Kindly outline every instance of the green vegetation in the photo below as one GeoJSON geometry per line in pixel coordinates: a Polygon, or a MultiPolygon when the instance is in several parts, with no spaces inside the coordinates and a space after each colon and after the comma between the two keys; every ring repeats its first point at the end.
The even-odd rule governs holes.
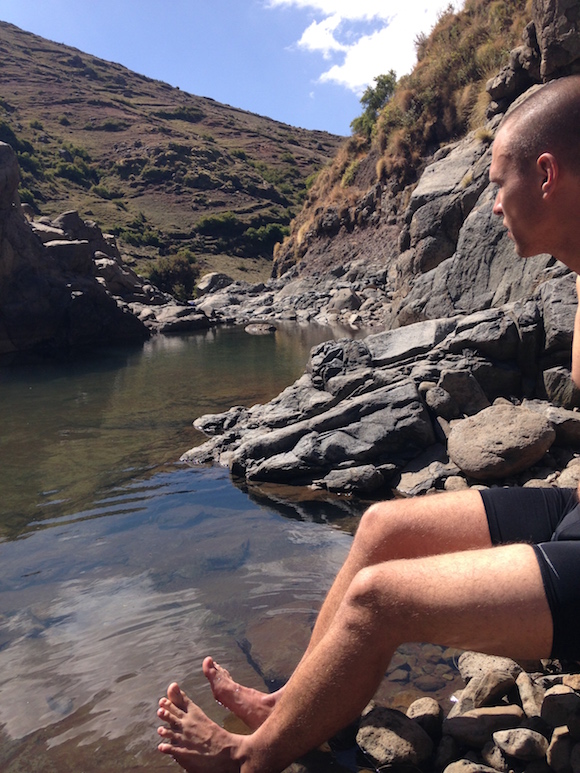
{"type": "Polygon", "coordinates": [[[393,96],[396,86],[396,74],[394,70],[390,70],[388,74],[375,77],[374,81],[376,85],[367,87],[360,100],[365,109],[361,116],[354,119],[351,123],[351,128],[354,133],[363,135],[369,140],[371,139],[377,120],[379,113],[382,109],[393,96]]]}
{"type": "Polygon", "coordinates": [[[140,211],[139,215],[129,222],[124,226],[116,226],[112,229],[112,233],[126,243],[135,247],[139,247],[150,246],[159,248],[163,246],[164,242],[159,232],[155,230],[148,225],[146,216],[140,211]]]}
{"type": "Polygon", "coordinates": [[[125,131],[131,125],[126,121],[120,120],[107,119],[103,123],[89,122],[83,127],[87,131],[93,131],[116,132],[125,131]]]}
{"type": "Polygon", "coordinates": [[[204,112],[199,108],[191,106],[184,106],[168,110],[163,110],[155,111],[154,115],[161,118],[169,120],[182,120],[191,123],[199,123],[205,116],[204,112]]]}
{"type": "Polygon", "coordinates": [[[150,266],[147,275],[151,282],[164,292],[170,293],[183,302],[194,297],[196,283],[200,275],[200,271],[196,257],[188,248],[183,248],[172,256],[159,258],[150,266]]]}

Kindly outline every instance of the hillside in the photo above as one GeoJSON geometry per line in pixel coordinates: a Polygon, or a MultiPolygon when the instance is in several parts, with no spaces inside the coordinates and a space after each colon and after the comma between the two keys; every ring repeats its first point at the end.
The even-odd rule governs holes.
{"type": "Polygon", "coordinates": [[[343,139],[324,132],[303,130],[187,93],[61,44],[54,43],[0,21],[0,139],[16,148],[21,171],[20,197],[40,215],[52,217],[72,208],[96,221],[103,230],[116,234],[126,262],[146,273],[153,258],[180,252],[203,270],[224,270],[234,277],[255,280],[270,275],[273,245],[282,239],[293,216],[300,210],[311,176],[331,159],[343,139]]]}
{"type": "MultiPolygon", "coordinates": [[[[365,113],[353,122],[358,131],[342,146],[331,164],[318,176],[298,217],[293,221],[290,235],[276,253],[275,271],[279,276],[296,263],[318,267],[315,253],[320,247],[328,254],[326,242],[338,229],[329,228],[329,223],[342,224],[349,232],[362,224],[358,215],[366,206],[365,197],[376,195],[375,185],[390,195],[385,220],[405,209],[411,191],[422,171],[439,149],[465,136],[467,132],[484,126],[492,100],[485,87],[510,61],[511,51],[522,42],[522,35],[532,16],[530,0],[467,0],[462,11],[455,14],[451,7],[442,14],[429,36],[421,36],[415,41],[418,62],[412,72],[398,80],[392,95],[369,122],[365,113]]],[[[519,92],[536,80],[536,74],[529,71],[529,63],[524,63],[519,92]]],[[[344,244],[339,245],[340,239],[333,239],[338,261],[343,260],[344,244]]],[[[535,40],[527,43],[533,48],[535,40]]]]}

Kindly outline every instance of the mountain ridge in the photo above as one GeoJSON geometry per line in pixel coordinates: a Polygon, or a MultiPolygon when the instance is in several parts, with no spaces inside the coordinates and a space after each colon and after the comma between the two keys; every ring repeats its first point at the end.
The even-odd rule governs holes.
{"type": "Polygon", "coordinates": [[[5,22],[0,22],[0,139],[15,146],[21,170],[21,200],[33,207],[37,215],[55,216],[68,209],[76,209],[116,235],[126,261],[139,270],[147,269],[153,259],[183,251],[204,270],[227,270],[233,277],[256,279],[269,275],[273,245],[282,239],[305,197],[310,177],[330,161],[343,139],[325,132],[302,129],[203,97],[197,96],[63,44],[50,41],[5,22]]]}

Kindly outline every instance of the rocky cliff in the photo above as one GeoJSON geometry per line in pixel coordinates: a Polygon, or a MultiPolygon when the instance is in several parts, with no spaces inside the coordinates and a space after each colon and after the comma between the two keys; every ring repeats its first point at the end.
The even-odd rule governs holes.
{"type": "Polygon", "coordinates": [[[44,354],[65,354],[99,345],[142,342],[153,332],[180,332],[209,326],[209,321],[203,313],[161,292],[124,265],[113,237],[102,233],[94,222],[82,220],[76,211],[70,211],[52,220],[42,218],[29,222],[17,194],[19,172],[15,153],[9,145],[0,142],[0,356],[3,360],[19,352],[32,352],[44,354]]]}

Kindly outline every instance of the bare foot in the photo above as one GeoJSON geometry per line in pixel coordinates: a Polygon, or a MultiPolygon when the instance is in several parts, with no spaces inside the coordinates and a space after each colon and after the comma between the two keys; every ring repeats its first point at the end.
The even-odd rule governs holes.
{"type": "Polygon", "coordinates": [[[243,686],[235,682],[227,670],[215,663],[211,657],[207,657],[203,662],[203,671],[210,684],[215,699],[238,717],[252,730],[257,729],[265,720],[269,716],[277,701],[281,691],[271,694],[263,693],[257,690],[243,686]]]}
{"type": "Polygon", "coordinates": [[[168,687],[167,698],[160,698],[157,714],[170,727],[159,727],[157,732],[165,740],[157,746],[159,751],[172,756],[180,766],[190,773],[204,773],[209,770],[218,773],[240,773],[240,763],[236,761],[237,744],[235,739],[240,737],[229,733],[210,720],[199,707],[194,704],[175,682],[168,687]]]}

